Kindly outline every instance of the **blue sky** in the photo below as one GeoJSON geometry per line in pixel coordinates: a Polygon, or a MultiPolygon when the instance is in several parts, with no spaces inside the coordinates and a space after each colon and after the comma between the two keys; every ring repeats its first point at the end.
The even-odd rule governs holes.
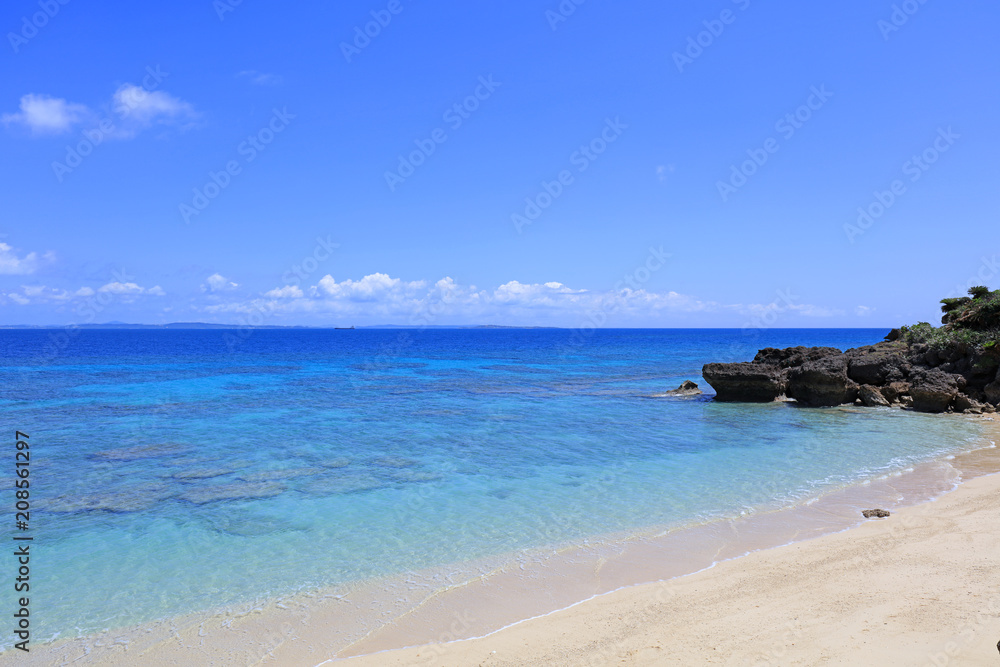
{"type": "Polygon", "coordinates": [[[994,35],[1000,7],[984,0],[818,3],[748,0],[681,3],[349,1],[288,6],[230,0],[181,0],[170,4],[12,0],[0,11],[0,152],[0,324],[193,321],[326,325],[483,323],[570,326],[886,326],[938,318],[936,300],[975,284],[1000,285],[997,188],[1000,46],[994,35]]]}

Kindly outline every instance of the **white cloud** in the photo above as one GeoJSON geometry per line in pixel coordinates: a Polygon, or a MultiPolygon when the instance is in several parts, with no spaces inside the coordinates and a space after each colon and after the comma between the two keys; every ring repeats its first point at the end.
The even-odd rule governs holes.
{"type": "Polygon", "coordinates": [[[101,136],[122,139],[132,138],[144,130],[157,125],[162,126],[190,127],[198,118],[198,114],[190,104],[163,91],[152,91],[130,83],[125,83],[114,92],[110,101],[110,111],[99,114],[85,105],[46,95],[28,94],[20,98],[20,112],[0,116],[5,125],[19,125],[27,128],[35,135],[64,133],[78,127],[84,130],[101,126],[101,136]],[[112,129],[107,130],[108,123],[112,129]]]}
{"type": "Polygon", "coordinates": [[[127,83],[119,87],[112,97],[113,110],[119,121],[117,131],[113,134],[121,138],[131,138],[143,130],[156,125],[173,125],[185,127],[191,124],[197,119],[198,115],[190,104],[170,95],[163,91],[149,91],[142,87],[127,83]]]}
{"type": "Polygon", "coordinates": [[[272,85],[278,85],[282,83],[282,77],[272,74],[259,72],[255,70],[245,70],[238,73],[239,77],[245,78],[255,85],[263,85],[267,86],[272,85]]]}
{"type": "Polygon", "coordinates": [[[840,316],[845,313],[841,310],[828,308],[811,304],[797,304],[788,308],[804,316],[809,317],[827,318],[831,317],[840,316]]]}
{"type": "Polygon", "coordinates": [[[213,303],[199,307],[202,312],[217,314],[252,314],[279,322],[300,321],[305,316],[317,322],[393,323],[407,325],[481,323],[518,324],[544,324],[556,326],[671,326],[681,322],[712,320],[723,326],[735,315],[749,319],[748,325],[774,326],[779,320],[803,317],[828,317],[844,314],[839,311],[786,299],[767,304],[723,304],[672,291],[656,292],[640,288],[596,290],[576,289],[559,282],[527,283],[511,280],[489,291],[461,285],[449,276],[430,284],[426,281],[407,282],[383,273],[373,273],[358,280],[348,279],[339,282],[328,274],[308,289],[290,285],[274,288],[256,299],[213,303]]]}
{"type": "Polygon", "coordinates": [[[264,294],[265,297],[273,299],[283,299],[302,298],[304,295],[302,290],[298,286],[290,285],[280,288],[276,288],[269,291],[264,294]]]}
{"type": "Polygon", "coordinates": [[[450,277],[443,278],[430,285],[425,281],[404,281],[382,273],[374,273],[357,280],[349,279],[338,282],[328,274],[305,292],[296,286],[279,287],[265,293],[261,299],[209,305],[202,309],[210,313],[265,313],[269,315],[298,313],[329,314],[419,325],[435,322],[442,323],[472,321],[529,321],[539,318],[562,318],[571,324],[581,324],[581,318],[598,311],[645,316],[662,311],[685,312],[708,309],[704,302],[672,292],[663,294],[628,289],[597,292],[573,288],[556,281],[528,284],[510,280],[491,291],[460,285],[450,277]]]}
{"type": "Polygon", "coordinates": [[[9,275],[27,275],[33,273],[39,268],[43,261],[50,261],[54,259],[53,253],[47,253],[41,257],[35,252],[30,252],[26,255],[19,258],[14,249],[6,243],[0,242],[0,274],[9,275]]]}
{"type": "Polygon", "coordinates": [[[26,297],[37,297],[43,293],[46,287],[43,286],[23,286],[22,289],[26,297]]]}
{"type": "Polygon", "coordinates": [[[21,305],[67,302],[86,299],[98,293],[114,295],[129,302],[142,295],[155,296],[165,296],[164,290],[159,286],[144,288],[133,282],[111,282],[95,290],[85,286],[73,291],[48,287],[43,285],[22,285],[20,293],[16,292],[1,294],[21,305]]]}
{"type": "Polygon", "coordinates": [[[81,123],[91,114],[85,105],[70,103],[66,100],[45,95],[28,94],[21,97],[19,107],[21,111],[11,114],[4,114],[0,119],[7,125],[13,124],[25,126],[35,134],[57,134],[69,131],[75,125],[81,123]]]}
{"type": "Polygon", "coordinates": [[[497,301],[503,303],[513,303],[525,305],[553,305],[560,300],[580,300],[567,295],[585,294],[586,290],[573,290],[558,282],[549,282],[542,284],[523,284],[515,280],[499,286],[493,293],[493,298],[497,301]]]}
{"type": "Polygon", "coordinates": [[[55,301],[65,301],[73,297],[72,295],[64,290],[59,290],[37,285],[23,285],[20,293],[13,292],[4,295],[20,305],[27,305],[30,303],[39,303],[55,301]]]}
{"type": "Polygon", "coordinates": [[[201,287],[201,291],[212,292],[216,292],[231,291],[237,289],[239,285],[218,273],[215,273],[207,278],[205,282],[201,287]]]}
{"type": "Polygon", "coordinates": [[[869,315],[877,309],[873,307],[858,305],[855,310],[856,315],[863,317],[869,315]]]}
{"type": "Polygon", "coordinates": [[[9,293],[5,295],[21,305],[26,305],[30,303],[61,302],[67,301],[73,298],[75,295],[65,290],[61,290],[40,285],[25,285],[21,287],[21,293],[9,293]]]}
{"type": "Polygon", "coordinates": [[[661,165],[657,166],[656,170],[656,174],[658,178],[661,182],[666,181],[669,175],[675,172],[676,167],[673,163],[668,165],[661,165]]]}
{"type": "Polygon", "coordinates": [[[765,323],[772,322],[771,327],[778,317],[789,313],[805,317],[820,318],[826,318],[844,315],[844,311],[810,304],[803,304],[792,302],[782,297],[782,303],[773,302],[766,304],[737,304],[726,307],[765,323]]]}
{"type": "Polygon", "coordinates": [[[426,287],[426,281],[404,282],[382,273],[377,273],[368,275],[357,281],[349,279],[339,283],[330,275],[326,275],[321,279],[316,287],[324,294],[334,299],[345,299],[355,301],[373,301],[387,297],[394,300],[422,289],[426,287]]]}
{"type": "Polygon", "coordinates": [[[98,292],[104,293],[121,294],[140,294],[144,292],[144,288],[140,287],[138,284],[131,282],[124,283],[115,281],[104,285],[98,289],[98,292]]]}
{"type": "Polygon", "coordinates": [[[164,290],[158,285],[148,289],[140,286],[133,282],[121,282],[115,281],[102,286],[96,290],[100,293],[110,293],[110,294],[131,296],[138,295],[142,295],[165,296],[164,290]]]}

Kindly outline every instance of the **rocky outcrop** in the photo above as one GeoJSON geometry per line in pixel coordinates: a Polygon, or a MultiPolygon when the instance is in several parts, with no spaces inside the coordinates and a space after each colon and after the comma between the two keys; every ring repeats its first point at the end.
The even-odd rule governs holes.
{"type": "Polygon", "coordinates": [[[848,361],[844,354],[826,355],[818,359],[808,361],[790,370],[787,393],[789,397],[794,398],[798,403],[809,406],[833,406],[854,401],[858,393],[858,384],[849,379],[847,373],[848,361]]]}
{"type": "Polygon", "coordinates": [[[982,392],[982,399],[1000,408],[1000,370],[998,370],[993,382],[984,387],[982,392]]]}
{"type": "Polygon", "coordinates": [[[978,389],[984,389],[994,381],[1000,381],[1000,350],[995,346],[986,350],[974,350],[969,358],[968,369],[964,372],[968,385],[978,389]]]}
{"type": "Polygon", "coordinates": [[[959,387],[958,376],[936,369],[925,370],[920,368],[911,374],[911,393],[914,409],[923,412],[944,412],[958,395],[959,387]]]}
{"type": "Polygon", "coordinates": [[[751,362],[707,364],[703,369],[703,377],[716,391],[716,399],[722,401],[765,402],[787,397],[805,406],[832,406],[851,403],[873,407],[896,406],[926,412],[952,411],[973,413],[994,412],[1000,404],[1000,347],[992,344],[975,348],[960,342],[933,348],[925,344],[909,345],[898,337],[894,339],[842,352],[828,347],[765,348],[760,350],[751,362]]]}
{"type": "Polygon", "coordinates": [[[780,368],[774,365],[751,362],[741,362],[739,363],[710,363],[703,367],[702,374],[705,379],[716,391],[716,401],[771,402],[785,393],[786,380],[780,368]]]}
{"type": "Polygon", "coordinates": [[[858,397],[863,405],[870,407],[889,407],[890,403],[878,388],[868,384],[859,386],[858,397]]]}
{"type": "Polygon", "coordinates": [[[960,392],[954,400],[953,405],[954,411],[971,414],[993,413],[996,409],[989,403],[983,403],[960,392]]]}
{"type": "Polygon", "coordinates": [[[880,392],[890,404],[897,402],[903,397],[909,395],[910,391],[910,384],[907,382],[892,382],[880,388],[880,392]]]}
{"type": "Polygon", "coordinates": [[[848,360],[848,377],[859,384],[878,386],[891,382],[904,380],[913,366],[907,358],[907,349],[905,344],[883,344],[848,350],[845,354],[848,360]]]}
{"type": "Polygon", "coordinates": [[[759,350],[752,362],[755,363],[776,366],[783,369],[797,367],[809,361],[813,361],[831,356],[842,355],[841,351],[836,348],[828,347],[809,347],[800,346],[786,349],[766,348],[759,350]]]}
{"type": "Polygon", "coordinates": [[[696,383],[688,380],[685,380],[677,389],[653,395],[655,397],[685,397],[701,395],[703,392],[696,383]]]}

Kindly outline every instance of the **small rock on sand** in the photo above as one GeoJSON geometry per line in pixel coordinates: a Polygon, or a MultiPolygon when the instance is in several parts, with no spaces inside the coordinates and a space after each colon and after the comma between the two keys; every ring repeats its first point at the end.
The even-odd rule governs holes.
{"type": "Polygon", "coordinates": [[[885,518],[890,516],[890,512],[886,510],[882,509],[868,509],[861,512],[865,518],[885,518]]]}

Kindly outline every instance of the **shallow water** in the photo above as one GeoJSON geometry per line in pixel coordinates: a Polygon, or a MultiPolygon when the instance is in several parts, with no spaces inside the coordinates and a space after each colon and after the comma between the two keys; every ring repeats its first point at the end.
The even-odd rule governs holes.
{"type": "Polygon", "coordinates": [[[739,330],[600,330],[581,337],[564,330],[451,330],[255,331],[245,337],[219,331],[82,331],[69,336],[66,348],[52,347],[49,331],[0,331],[0,401],[8,426],[31,434],[32,529],[38,564],[31,574],[35,638],[75,636],[237,602],[341,585],[459,562],[505,557],[546,545],[584,544],[609,534],[685,525],[793,504],[853,483],[876,478],[968,447],[981,433],[970,421],[886,410],[802,409],[791,404],[745,405],[649,397],[693,378],[707,361],[750,359],[757,347],[801,344],[849,347],[878,341],[884,330],[776,330],[747,333],[739,330]]]}

